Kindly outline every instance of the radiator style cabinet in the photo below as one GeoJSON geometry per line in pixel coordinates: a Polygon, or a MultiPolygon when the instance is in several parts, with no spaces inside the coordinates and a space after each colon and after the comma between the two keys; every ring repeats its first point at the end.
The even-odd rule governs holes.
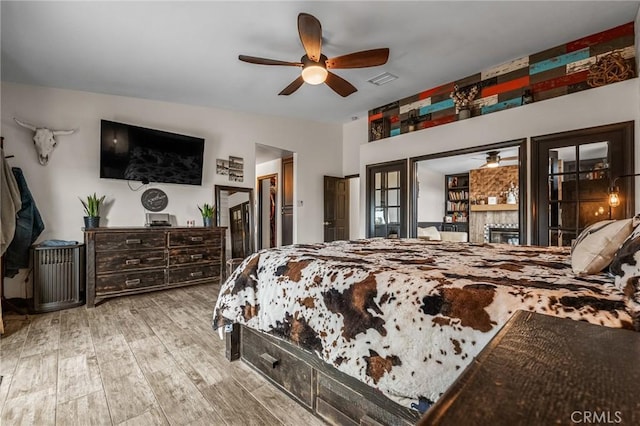
{"type": "Polygon", "coordinates": [[[225,227],[202,228],[198,227],[176,228],[133,227],[131,228],[94,228],[85,230],[86,260],[87,270],[86,285],[87,307],[93,307],[97,303],[108,298],[188,285],[221,280],[225,255],[225,227]]]}

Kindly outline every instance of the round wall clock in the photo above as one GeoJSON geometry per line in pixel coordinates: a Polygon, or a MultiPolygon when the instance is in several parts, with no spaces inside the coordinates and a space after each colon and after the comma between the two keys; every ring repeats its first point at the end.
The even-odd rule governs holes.
{"type": "Polygon", "coordinates": [[[155,188],[151,188],[144,191],[141,197],[141,202],[144,208],[150,211],[155,212],[159,212],[163,210],[167,207],[168,203],[168,197],[166,193],[160,189],[155,188]]]}

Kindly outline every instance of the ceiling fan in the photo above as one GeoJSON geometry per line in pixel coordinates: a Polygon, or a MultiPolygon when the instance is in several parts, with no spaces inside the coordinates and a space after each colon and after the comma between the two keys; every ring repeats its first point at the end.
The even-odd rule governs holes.
{"type": "Polygon", "coordinates": [[[517,156],[504,157],[504,158],[500,157],[500,151],[487,151],[486,162],[479,168],[494,168],[500,166],[501,161],[514,161],[520,158],[517,156]]]}
{"type": "Polygon", "coordinates": [[[388,60],[389,48],[382,48],[356,52],[332,58],[328,58],[321,53],[322,33],[321,25],[317,18],[307,13],[299,13],[298,18],[298,32],[306,54],[301,58],[300,62],[290,62],[243,55],[239,55],[238,59],[242,61],[255,64],[266,65],[297,66],[302,68],[301,75],[279,93],[279,95],[289,95],[295,92],[304,82],[314,85],[325,83],[333,90],[341,96],[346,97],[358,90],[353,85],[344,79],[329,71],[329,69],[338,69],[372,67],[385,64],[388,60]]]}

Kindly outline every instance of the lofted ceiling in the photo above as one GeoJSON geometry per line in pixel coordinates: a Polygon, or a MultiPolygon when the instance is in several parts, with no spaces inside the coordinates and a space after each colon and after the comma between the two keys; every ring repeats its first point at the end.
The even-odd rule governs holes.
{"type": "Polygon", "coordinates": [[[469,75],[486,68],[635,20],[640,2],[612,1],[584,2],[569,1],[497,2],[412,2],[348,1],[302,2],[298,1],[130,2],[1,2],[1,72],[3,81],[127,96],[265,114],[302,118],[325,122],[341,123],[366,115],[368,110],[469,75]],[[301,12],[311,13],[319,19],[323,28],[323,53],[329,57],[372,48],[390,47],[389,63],[375,68],[335,70],[359,90],[347,98],[340,97],[325,85],[314,86],[306,85],[290,96],[277,96],[279,92],[299,75],[298,68],[247,64],[238,60],[240,54],[297,62],[304,53],[297,32],[297,15],[301,12]],[[386,85],[374,86],[366,80],[388,71],[400,78],[386,85]]]}

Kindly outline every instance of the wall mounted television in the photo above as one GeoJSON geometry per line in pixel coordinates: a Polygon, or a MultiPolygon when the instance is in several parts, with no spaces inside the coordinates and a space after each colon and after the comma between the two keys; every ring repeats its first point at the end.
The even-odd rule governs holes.
{"type": "Polygon", "coordinates": [[[202,185],[202,177],[204,150],[204,139],[104,120],[101,120],[100,178],[122,179],[136,181],[198,185],[202,185]]]}

